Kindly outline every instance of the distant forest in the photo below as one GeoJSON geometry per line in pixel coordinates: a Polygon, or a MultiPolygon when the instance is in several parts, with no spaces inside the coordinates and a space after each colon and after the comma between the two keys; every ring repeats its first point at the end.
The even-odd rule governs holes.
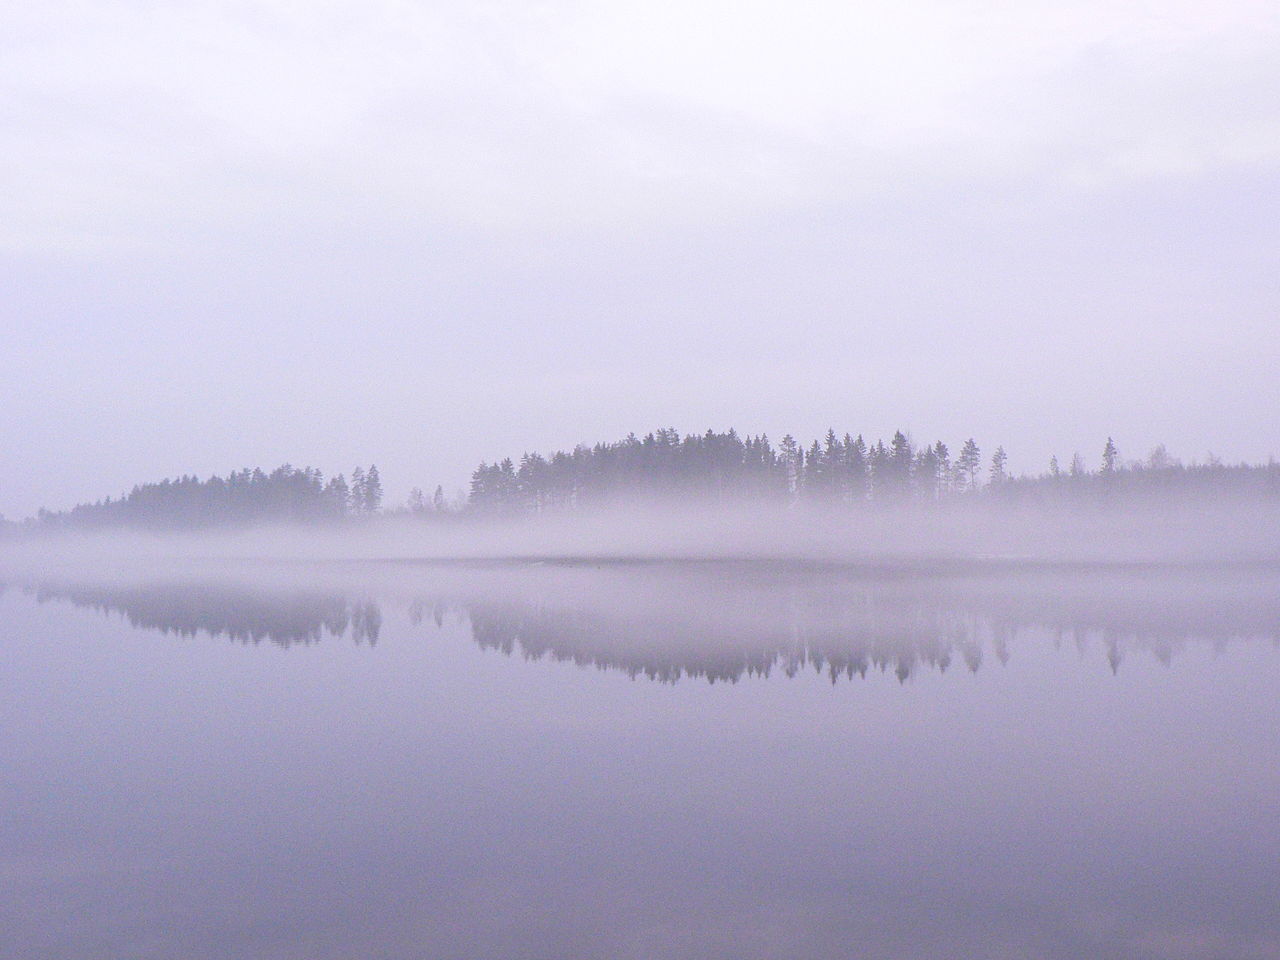
{"type": "Polygon", "coordinates": [[[832,431],[805,447],[789,434],[775,445],[765,436],[741,436],[734,430],[682,435],[668,428],[612,442],[480,464],[473,473],[467,495],[448,502],[440,485],[430,497],[416,487],[404,505],[385,510],[382,480],[376,465],[326,480],[319,469],[284,465],[269,472],[249,468],[204,480],[191,476],[140,484],[127,494],[57,512],[43,510],[23,524],[5,523],[7,531],[123,527],[173,529],[239,526],[269,523],[332,523],[395,515],[439,519],[531,515],[590,507],[665,502],[730,504],[901,505],[960,501],[1044,503],[1235,496],[1280,498],[1280,465],[1273,460],[1263,465],[1227,465],[1211,457],[1206,463],[1182,464],[1159,445],[1143,460],[1124,460],[1110,437],[1102,447],[1099,468],[1090,471],[1078,453],[1066,465],[1052,457],[1047,471],[1035,476],[1010,476],[1003,446],[986,455],[973,439],[965,440],[955,455],[943,441],[918,446],[900,430],[887,442],[832,431]]]}
{"type": "Polygon", "coordinates": [[[1007,452],[999,445],[987,458],[972,437],[964,442],[955,456],[943,441],[918,446],[899,430],[887,444],[829,430],[824,439],[804,447],[788,434],[775,447],[766,436],[741,436],[734,430],[681,436],[675,429],[662,429],[644,436],[544,455],[534,453],[477,467],[472,477],[467,507],[477,512],[534,513],[586,505],[658,500],[840,504],[880,504],[931,503],[960,497],[1035,501],[1105,497],[1216,494],[1280,496],[1280,464],[1228,466],[1212,458],[1205,464],[1183,465],[1159,445],[1144,461],[1124,461],[1111,437],[1103,444],[1099,469],[1090,472],[1078,453],[1064,466],[1054,457],[1043,475],[1014,477],[1007,472],[1007,452]]]}
{"type": "Polygon", "coordinates": [[[87,529],[113,527],[198,528],[286,522],[319,523],[378,515],[383,509],[383,487],[377,466],[354,469],[350,484],[341,473],[326,482],[320,470],[309,467],[298,469],[286,464],[267,473],[260,469],[245,469],[231,473],[225,478],[215,475],[204,481],[192,476],[141,484],[119,498],[78,505],[63,512],[40,511],[26,527],[87,529]]]}

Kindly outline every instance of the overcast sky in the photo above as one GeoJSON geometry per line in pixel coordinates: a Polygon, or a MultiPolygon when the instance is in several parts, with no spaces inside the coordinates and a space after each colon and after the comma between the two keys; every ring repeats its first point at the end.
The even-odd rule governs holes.
{"type": "Polygon", "coordinates": [[[830,426],[886,436],[899,426],[921,441],[1004,443],[1015,471],[1042,469],[1052,453],[1096,463],[1108,433],[1131,458],[1164,441],[1179,456],[1261,460],[1280,450],[1280,4],[1261,2],[794,2],[480,3],[336,2],[0,3],[0,450],[0,511],[10,517],[121,492],[139,480],[290,462],[336,472],[376,461],[396,501],[412,486],[461,488],[476,461],[673,426],[816,436],[830,426]]]}

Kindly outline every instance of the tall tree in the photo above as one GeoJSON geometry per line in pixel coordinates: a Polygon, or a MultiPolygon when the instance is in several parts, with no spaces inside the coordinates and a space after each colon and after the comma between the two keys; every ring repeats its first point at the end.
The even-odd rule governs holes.
{"type": "Polygon", "coordinates": [[[795,496],[799,492],[802,485],[803,473],[803,453],[796,439],[789,433],[784,436],[779,445],[780,458],[785,469],[787,489],[790,495],[795,496]]]}
{"type": "Polygon", "coordinates": [[[951,485],[952,471],[949,448],[946,444],[939,440],[934,444],[934,455],[937,467],[937,480],[939,496],[949,491],[951,485]]]}
{"type": "Polygon", "coordinates": [[[352,514],[361,515],[367,513],[367,479],[363,467],[358,466],[353,469],[350,496],[350,506],[352,514]]]}
{"type": "Polygon", "coordinates": [[[863,502],[867,498],[868,490],[868,448],[863,438],[860,434],[850,442],[846,434],[845,450],[848,481],[848,496],[855,503],[863,502]]]}
{"type": "Polygon", "coordinates": [[[990,469],[990,482],[992,486],[997,486],[1005,482],[1007,478],[1006,466],[1007,462],[1007,455],[1002,446],[998,446],[992,457],[990,469]]]}
{"type": "Polygon", "coordinates": [[[1104,447],[1102,458],[1102,475],[1107,476],[1115,474],[1118,468],[1119,454],[1113,439],[1109,436],[1104,447]]]}
{"type": "Polygon", "coordinates": [[[384,495],[379,473],[376,465],[371,465],[366,475],[364,504],[366,513],[375,514],[381,510],[384,495]]]}
{"type": "Polygon", "coordinates": [[[978,473],[980,466],[980,449],[972,437],[963,444],[961,452],[956,461],[956,466],[959,476],[961,489],[968,490],[976,489],[978,482],[978,473]]]}

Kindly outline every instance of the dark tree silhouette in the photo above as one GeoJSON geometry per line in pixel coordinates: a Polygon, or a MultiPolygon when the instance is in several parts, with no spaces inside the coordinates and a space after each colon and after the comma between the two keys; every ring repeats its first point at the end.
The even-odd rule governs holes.
{"type": "Polygon", "coordinates": [[[320,471],[310,467],[298,469],[286,464],[268,473],[259,468],[237,470],[224,478],[216,475],[202,481],[193,476],[141,484],[119,499],[107,498],[96,503],[79,505],[64,512],[39,511],[34,527],[86,529],[119,526],[173,529],[191,529],[265,523],[318,523],[342,520],[350,511],[347,484],[340,474],[326,484],[320,471]]]}
{"type": "MultiPolygon", "coordinates": [[[[787,433],[776,448],[765,435],[741,435],[734,429],[681,436],[673,427],[644,435],[544,454],[534,452],[479,465],[472,474],[466,505],[450,510],[438,485],[429,503],[419,487],[399,514],[440,519],[450,515],[515,516],[608,505],[687,503],[736,504],[811,504],[855,509],[865,504],[937,504],[959,494],[991,503],[1095,500],[1112,508],[1150,497],[1215,499],[1225,496],[1280,498],[1280,463],[1228,465],[1211,456],[1207,463],[1183,464],[1158,445],[1147,460],[1123,464],[1113,439],[1107,437],[1100,471],[1091,474],[1077,453],[1065,475],[1053,457],[1047,474],[1035,477],[1009,475],[1005,447],[997,446],[990,463],[989,483],[982,483],[980,451],[974,438],[965,440],[954,463],[944,442],[916,447],[903,431],[895,431],[889,443],[831,429],[806,447],[787,433]]],[[[318,469],[284,465],[269,472],[248,468],[202,481],[191,475],[135,486],[128,494],[58,512],[43,510],[23,524],[0,523],[0,533],[11,537],[34,530],[123,526],[182,529],[265,523],[318,523],[380,515],[385,495],[377,465],[353,470],[350,486],[341,473],[326,482],[318,469]]]]}
{"type": "Polygon", "coordinates": [[[978,481],[978,473],[980,465],[980,450],[973,438],[969,438],[963,445],[961,453],[956,462],[957,475],[958,479],[957,486],[962,490],[970,490],[976,488],[978,481]]]}

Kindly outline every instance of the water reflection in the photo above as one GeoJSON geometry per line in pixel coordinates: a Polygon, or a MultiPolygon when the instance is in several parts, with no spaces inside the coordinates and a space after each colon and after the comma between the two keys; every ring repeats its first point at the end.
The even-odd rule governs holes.
{"type": "Polygon", "coordinates": [[[7,829],[0,831],[0,957],[313,958],[607,957],[682,960],[856,956],[1166,960],[1280,956],[1274,893],[1280,883],[1280,765],[1276,765],[1280,659],[1273,648],[1232,638],[1280,636],[1280,572],[1261,570],[1115,570],[839,571],[756,565],[466,568],[358,565],[91,578],[49,575],[15,584],[1,620],[0,737],[7,829]],[[228,638],[238,644],[179,641],[145,633],[228,638]],[[766,674],[777,682],[726,684],[766,674]]]}
{"type": "Polygon", "coordinates": [[[182,583],[168,582],[139,585],[93,584],[72,582],[41,581],[29,590],[38,602],[60,600],[105,613],[120,613],[131,626],[189,638],[201,633],[245,644],[256,644],[266,641],[286,647],[297,644],[310,645],[326,637],[350,636],[357,643],[376,644],[382,624],[381,606],[369,598],[355,599],[334,593],[282,591],[193,582],[182,583]]]}
{"type": "Polygon", "coordinates": [[[979,670],[985,663],[1007,663],[1021,633],[1048,632],[1056,644],[1100,651],[1114,673],[1131,654],[1149,655],[1167,666],[1189,642],[1222,644],[1236,638],[1280,639],[1280,575],[1270,570],[1041,570],[965,576],[856,574],[783,568],[700,567],[686,570],[493,572],[461,578],[420,576],[384,589],[385,599],[375,600],[375,587],[314,589],[197,580],[118,584],[43,580],[27,588],[41,601],[61,600],[106,613],[121,613],[131,625],[190,637],[202,633],[243,643],[313,644],[328,636],[376,644],[386,604],[404,611],[413,624],[442,626],[448,619],[464,619],[480,647],[530,659],[548,658],[668,683],[689,677],[731,683],[747,677],[817,671],[835,683],[881,671],[904,682],[921,670],[979,670]]]}

